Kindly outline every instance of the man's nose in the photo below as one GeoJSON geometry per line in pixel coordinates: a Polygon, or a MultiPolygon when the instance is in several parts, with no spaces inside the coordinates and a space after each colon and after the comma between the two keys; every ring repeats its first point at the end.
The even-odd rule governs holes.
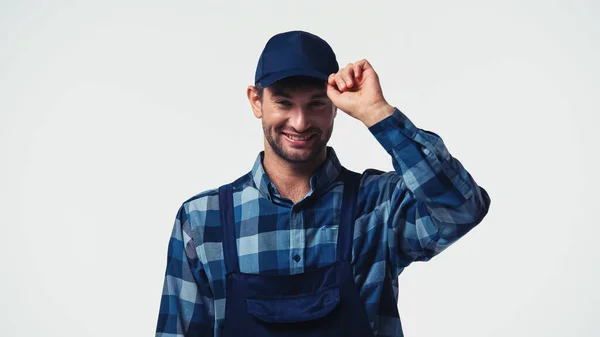
{"type": "Polygon", "coordinates": [[[289,122],[292,127],[298,132],[301,133],[307,130],[311,126],[308,114],[306,110],[301,107],[297,107],[293,112],[290,117],[289,122]]]}

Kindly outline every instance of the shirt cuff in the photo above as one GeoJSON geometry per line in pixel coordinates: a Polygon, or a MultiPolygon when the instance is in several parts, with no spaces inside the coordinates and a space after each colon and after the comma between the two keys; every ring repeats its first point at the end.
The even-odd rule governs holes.
{"type": "Polygon", "coordinates": [[[395,108],[393,114],[377,123],[369,127],[369,131],[373,134],[380,144],[389,152],[396,147],[409,139],[414,139],[416,132],[416,128],[412,122],[397,108],[395,108]]]}

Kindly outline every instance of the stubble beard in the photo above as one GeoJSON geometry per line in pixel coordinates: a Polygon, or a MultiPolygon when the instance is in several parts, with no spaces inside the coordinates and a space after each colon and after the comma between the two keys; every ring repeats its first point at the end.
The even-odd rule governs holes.
{"type": "Polygon", "coordinates": [[[324,132],[316,132],[315,137],[319,137],[311,151],[306,155],[290,153],[284,149],[283,142],[283,136],[280,128],[272,130],[268,125],[264,125],[264,120],[262,124],[264,134],[267,141],[274,153],[279,157],[291,163],[308,163],[314,161],[322,152],[326,150],[327,145],[332,133],[333,126],[324,132]]]}

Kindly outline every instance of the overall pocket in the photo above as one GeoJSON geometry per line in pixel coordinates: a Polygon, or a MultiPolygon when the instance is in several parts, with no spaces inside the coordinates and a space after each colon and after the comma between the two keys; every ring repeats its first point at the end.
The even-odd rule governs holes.
{"type": "Polygon", "coordinates": [[[254,298],[247,298],[247,305],[248,313],[260,320],[269,323],[294,323],[305,322],[322,318],[334,310],[338,305],[340,301],[339,287],[333,287],[312,293],[286,297],[254,298]]]}

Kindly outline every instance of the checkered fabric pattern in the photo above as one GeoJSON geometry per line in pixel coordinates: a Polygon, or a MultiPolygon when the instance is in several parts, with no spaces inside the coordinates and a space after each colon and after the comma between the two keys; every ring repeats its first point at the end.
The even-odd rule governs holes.
{"type": "MultiPolygon", "coordinates": [[[[427,261],[441,252],[481,222],[488,212],[490,199],[486,191],[477,185],[459,161],[451,156],[439,135],[417,128],[400,110],[395,109],[394,114],[369,128],[372,133],[390,155],[394,168],[393,173],[370,169],[363,172],[357,201],[358,215],[355,221],[352,261],[357,286],[375,336],[403,336],[401,322],[395,311],[398,295],[398,276],[412,261],[427,261]]],[[[310,179],[310,192],[296,204],[281,196],[266,174],[262,165],[263,152],[259,154],[251,171],[234,182],[234,213],[240,269],[243,273],[283,275],[300,273],[333,263],[336,259],[336,247],[342,195],[344,184],[338,179],[341,167],[334,150],[328,146],[327,160],[310,179]]],[[[221,336],[225,317],[226,298],[225,275],[218,192],[216,188],[201,193],[185,201],[178,211],[169,244],[164,284],[156,333],[156,337],[221,336]]]]}

